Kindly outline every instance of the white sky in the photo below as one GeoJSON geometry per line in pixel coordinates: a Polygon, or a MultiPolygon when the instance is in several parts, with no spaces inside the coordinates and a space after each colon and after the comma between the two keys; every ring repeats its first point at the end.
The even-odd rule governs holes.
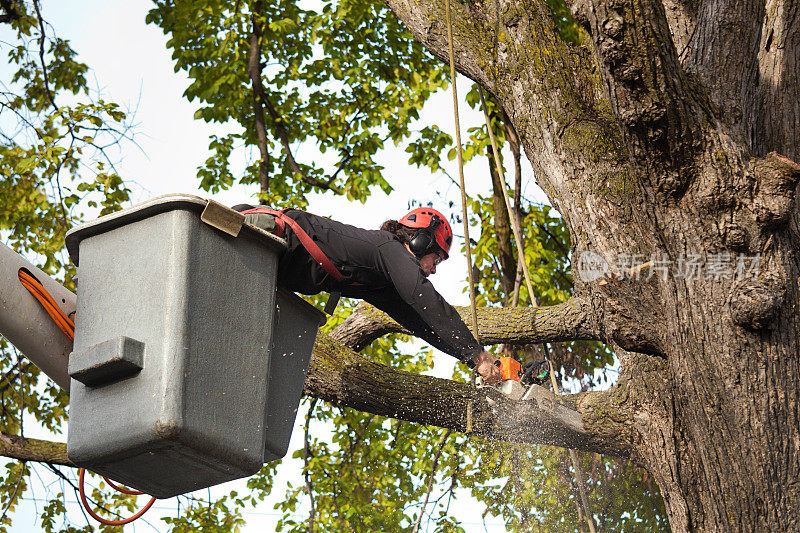
{"type": "MultiPolygon", "coordinates": [[[[69,39],[80,60],[89,65],[104,97],[136,111],[136,140],[142,150],[130,145],[124,148],[118,170],[123,177],[135,180],[134,201],[139,202],[158,195],[178,192],[208,196],[197,188],[196,170],[208,156],[208,136],[225,130],[192,119],[196,107],[181,96],[188,83],[184,75],[175,73],[165,37],[159,28],[143,23],[151,3],[141,1],[83,0],[79,2],[43,0],[43,13],[60,37],[69,39]]],[[[326,197],[314,197],[308,210],[364,227],[376,227],[389,216],[396,218],[404,214],[409,200],[433,201],[435,206],[447,207],[437,193],[455,202],[460,213],[460,193],[447,177],[432,175],[407,164],[407,154],[401,149],[383,151],[379,160],[387,168],[386,175],[396,190],[388,196],[379,191],[364,205],[326,197]]],[[[466,261],[456,253],[440,267],[432,282],[453,305],[469,305],[469,298],[465,291],[466,261]]],[[[243,531],[272,531],[280,513],[272,509],[275,500],[283,495],[285,480],[299,480],[298,461],[287,461],[281,468],[273,499],[245,515],[249,523],[243,531]]],[[[435,96],[422,112],[423,123],[435,123],[452,134],[454,130],[450,91],[435,96]]],[[[467,194],[490,195],[491,189],[485,157],[467,167],[467,194]]],[[[465,498],[462,504],[452,506],[450,511],[466,522],[466,531],[483,530],[480,514],[482,507],[465,498]]],[[[33,517],[41,511],[42,503],[29,501],[16,513],[14,531],[34,531],[33,517]]],[[[161,502],[145,516],[155,529],[141,523],[130,530],[149,531],[166,529],[157,519],[159,514],[174,514],[174,500],[161,502]]],[[[244,202],[255,191],[238,188],[218,195],[214,198],[229,205],[244,202]]],[[[482,125],[482,116],[462,105],[460,111],[464,139],[468,127],[482,125]]],[[[544,203],[546,198],[532,182],[530,166],[525,164],[526,196],[544,203]]],[[[437,353],[435,374],[450,376],[454,359],[437,353]]],[[[488,531],[506,531],[499,520],[487,520],[488,531]]],[[[295,155],[300,160],[312,158],[316,155],[300,148],[295,155]]],[[[459,83],[459,94],[463,97],[470,83],[462,79],[459,83]]],[[[225,492],[245,485],[235,482],[221,487],[225,492]]],[[[447,168],[450,175],[457,178],[458,168],[453,163],[447,168]]],[[[298,430],[290,450],[299,447],[298,430]]],[[[464,232],[460,226],[453,229],[458,236],[464,232]]]]}

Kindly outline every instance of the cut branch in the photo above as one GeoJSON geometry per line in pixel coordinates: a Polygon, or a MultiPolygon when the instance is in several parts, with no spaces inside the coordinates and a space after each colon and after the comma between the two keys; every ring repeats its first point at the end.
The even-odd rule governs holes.
{"type": "Polygon", "coordinates": [[[369,360],[344,347],[329,336],[319,333],[305,387],[305,393],[340,406],[416,423],[467,432],[467,411],[471,411],[471,434],[501,440],[553,445],[627,457],[632,441],[632,409],[624,388],[555,397],[550,391],[539,387],[528,402],[513,402],[494,388],[477,388],[469,384],[401,371],[369,360]]]}
{"type": "MultiPolygon", "coordinates": [[[[471,434],[500,440],[560,446],[624,457],[630,455],[630,445],[633,440],[632,407],[625,387],[616,387],[608,391],[592,392],[556,397],[547,389],[537,388],[529,401],[513,402],[494,388],[477,388],[469,384],[401,371],[366,359],[324,334],[319,333],[304,390],[307,395],[328,401],[336,405],[419,424],[436,426],[467,433],[467,410],[471,411],[471,434]]],[[[0,455],[26,461],[34,461],[67,466],[76,466],[66,457],[66,444],[26,438],[0,433],[0,455]]]]}

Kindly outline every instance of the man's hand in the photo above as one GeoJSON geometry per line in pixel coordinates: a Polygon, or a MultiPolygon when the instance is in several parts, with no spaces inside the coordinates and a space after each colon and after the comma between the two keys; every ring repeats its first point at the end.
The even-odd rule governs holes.
{"type": "Polygon", "coordinates": [[[498,360],[495,356],[486,351],[483,351],[471,360],[476,364],[475,369],[481,376],[485,385],[493,385],[497,383],[502,379],[502,375],[496,363],[498,360]]]}

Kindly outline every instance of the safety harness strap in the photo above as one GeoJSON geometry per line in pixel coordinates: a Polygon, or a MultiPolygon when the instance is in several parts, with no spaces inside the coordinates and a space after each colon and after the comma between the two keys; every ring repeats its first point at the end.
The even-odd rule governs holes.
{"type": "Polygon", "coordinates": [[[304,247],[315,261],[329,274],[337,281],[341,282],[345,281],[345,277],[336,267],[307,233],[291,218],[285,214],[286,209],[282,210],[275,210],[264,207],[258,207],[241,212],[244,214],[262,213],[269,214],[274,216],[279,230],[278,236],[283,236],[285,224],[289,225],[304,247]]]}

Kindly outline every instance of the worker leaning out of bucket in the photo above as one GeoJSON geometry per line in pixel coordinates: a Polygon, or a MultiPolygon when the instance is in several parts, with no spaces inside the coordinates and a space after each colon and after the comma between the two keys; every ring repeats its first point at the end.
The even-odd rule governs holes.
{"type": "Polygon", "coordinates": [[[365,300],[386,313],[414,334],[438,349],[460,360],[476,370],[487,384],[497,383],[501,377],[495,357],[480,346],[456,310],[444,300],[427,278],[436,272],[437,264],[448,258],[453,236],[450,224],[439,211],[425,207],[414,209],[398,220],[386,220],[379,230],[367,230],[295,209],[276,210],[244,204],[232,208],[244,214],[246,222],[287,239],[287,250],[278,263],[277,285],[309,296],[324,291],[332,294],[365,300]]]}

